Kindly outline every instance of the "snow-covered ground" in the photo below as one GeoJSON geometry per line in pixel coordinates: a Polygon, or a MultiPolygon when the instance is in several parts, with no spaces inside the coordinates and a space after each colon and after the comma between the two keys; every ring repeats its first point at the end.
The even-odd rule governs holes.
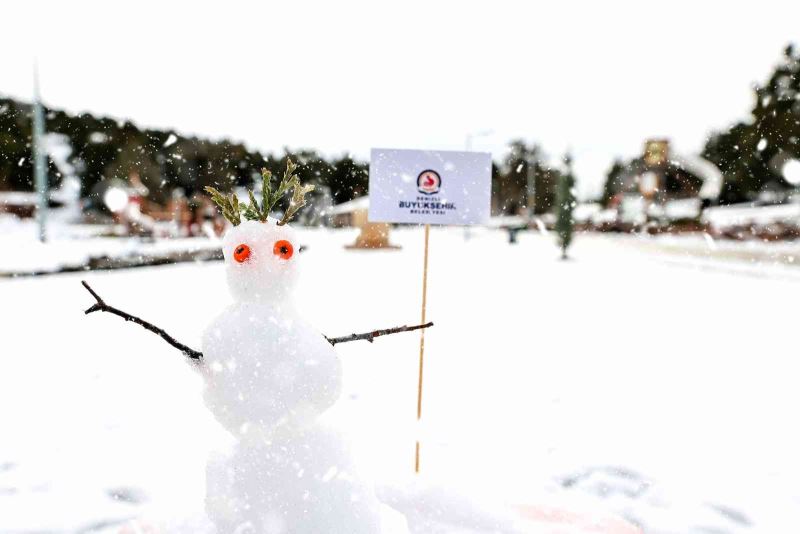
{"type": "MultiPolygon", "coordinates": [[[[345,394],[330,418],[349,432],[360,455],[381,486],[406,478],[413,469],[414,439],[422,439],[422,473],[468,493],[516,504],[566,504],[618,514],[642,526],[647,533],[766,533],[800,531],[800,435],[797,431],[798,377],[795,304],[800,293],[800,271],[794,266],[711,257],[698,260],[616,236],[577,236],[571,261],[561,262],[550,237],[525,232],[512,247],[503,232],[474,230],[468,242],[461,229],[434,229],[431,234],[428,317],[437,324],[427,333],[423,426],[415,424],[418,335],[402,334],[365,342],[336,345],[345,365],[345,394]]],[[[202,512],[206,455],[228,439],[206,411],[200,396],[200,379],[179,353],[148,332],[107,314],[82,315],[92,300],[78,282],[85,277],[109,303],[149,319],[196,349],[204,326],[229,301],[221,264],[214,263],[0,281],[0,532],[91,532],[145,513],[192,519],[202,512]]],[[[337,335],[417,322],[420,311],[422,230],[408,229],[392,233],[398,251],[355,251],[342,248],[355,239],[352,231],[305,231],[300,303],[324,334],[337,335]]]]}
{"type": "Polygon", "coordinates": [[[12,216],[0,214],[0,275],[13,275],[56,272],[65,268],[83,268],[93,258],[134,258],[163,256],[172,253],[205,251],[219,248],[219,240],[215,238],[157,238],[113,236],[115,232],[125,232],[124,228],[117,228],[112,225],[54,224],[48,225],[48,239],[44,244],[37,240],[38,230],[34,220],[20,220],[12,216]]]}

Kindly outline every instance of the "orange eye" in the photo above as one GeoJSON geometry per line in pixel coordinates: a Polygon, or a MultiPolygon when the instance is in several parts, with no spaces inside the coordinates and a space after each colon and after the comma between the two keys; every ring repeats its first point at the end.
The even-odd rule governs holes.
{"type": "Polygon", "coordinates": [[[240,263],[244,262],[250,257],[251,251],[249,247],[245,244],[239,244],[234,250],[233,256],[236,261],[240,263]]]}
{"type": "Polygon", "coordinates": [[[285,240],[280,240],[275,243],[273,250],[274,254],[280,256],[282,259],[287,260],[291,258],[294,252],[293,245],[289,241],[285,240]]]}

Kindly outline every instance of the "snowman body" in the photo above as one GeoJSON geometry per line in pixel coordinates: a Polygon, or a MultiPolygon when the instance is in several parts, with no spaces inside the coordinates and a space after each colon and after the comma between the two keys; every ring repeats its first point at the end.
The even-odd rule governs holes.
{"type": "Polygon", "coordinates": [[[321,413],[334,404],[339,397],[341,385],[341,365],[331,346],[320,333],[298,315],[291,304],[273,305],[250,302],[236,302],[230,306],[207,327],[203,337],[204,373],[205,380],[204,401],[219,422],[236,436],[279,429],[283,432],[312,424],[321,413]]]}
{"type": "Polygon", "coordinates": [[[337,532],[364,534],[380,532],[380,507],[371,487],[360,479],[346,443],[335,431],[322,424],[318,419],[339,398],[341,386],[341,365],[329,342],[297,313],[290,297],[297,274],[296,239],[291,228],[268,222],[247,221],[230,229],[222,240],[227,276],[234,302],[207,327],[203,336],[204,401],[217,420],[237,439],[232,452],[208,461],[206,511],[220,533],[247,532],[270,534],[337,532]]]}

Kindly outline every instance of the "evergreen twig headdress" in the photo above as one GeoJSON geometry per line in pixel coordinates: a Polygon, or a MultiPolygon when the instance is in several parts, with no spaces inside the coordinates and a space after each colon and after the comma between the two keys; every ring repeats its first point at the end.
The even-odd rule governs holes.
{"type": "Polygon", "coordinates": [[[284,225],[306,204],[305,195],[315,189],[314,185],[303,185],[295,174],[297,165],[288,158],[287,163],[283,177],[275,190],[271,189],[272,173],[266,169],[262,169],[262,197],[260,206],[253,192],[248,190],[250,204],[240,204],[235,194],[231,193],[227,196],[211,186],[204,187],[212,199],[219,207],[224,217],[235,226],[241,224],[242,216],[247,220],[255,220],[266,222],[270,212],[288,190],[293,188],[289,205],[277,225],[284,225]]]}

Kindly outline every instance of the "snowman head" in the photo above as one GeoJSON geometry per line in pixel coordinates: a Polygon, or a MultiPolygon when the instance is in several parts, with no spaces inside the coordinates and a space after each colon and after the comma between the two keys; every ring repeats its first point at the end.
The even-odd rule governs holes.
{"type": "Polygon", "coordinates": [[[236,301],[279,304],[291,295],[297,275],[296,261],[299,250],[294,233],[286,224],[305,203],[306,194],[314,190],[314,186],[301,184],[295,172],[297,165],[287,158],[286,169],[280,183],[273,187],[272,173],[266,169],[262,170],[262,181],[261,202],[258,202],[253,192],[248,192],[250,203],[241,203],[235,194],[225,195],[210,186],[205,188],[233,226],[228,230],[223,238],[223,250],[229,287],[236,301]],[[291,195],[288,207],[279,221],[268,216],[271,211],[284,195],[291,190],[291,195]]]}
{"type": "Polygon", "coordinates": [[[294,230],[287,225],[278,225],[276,219],[268,218],[266,222],[256,221],[246,221],[229,229],[223,238],[223,252],[229,289],[235,300],[245,302],[279,304],[289,298],[293,291],[298,273],[297,265],[299,248],[294,230]]]}

